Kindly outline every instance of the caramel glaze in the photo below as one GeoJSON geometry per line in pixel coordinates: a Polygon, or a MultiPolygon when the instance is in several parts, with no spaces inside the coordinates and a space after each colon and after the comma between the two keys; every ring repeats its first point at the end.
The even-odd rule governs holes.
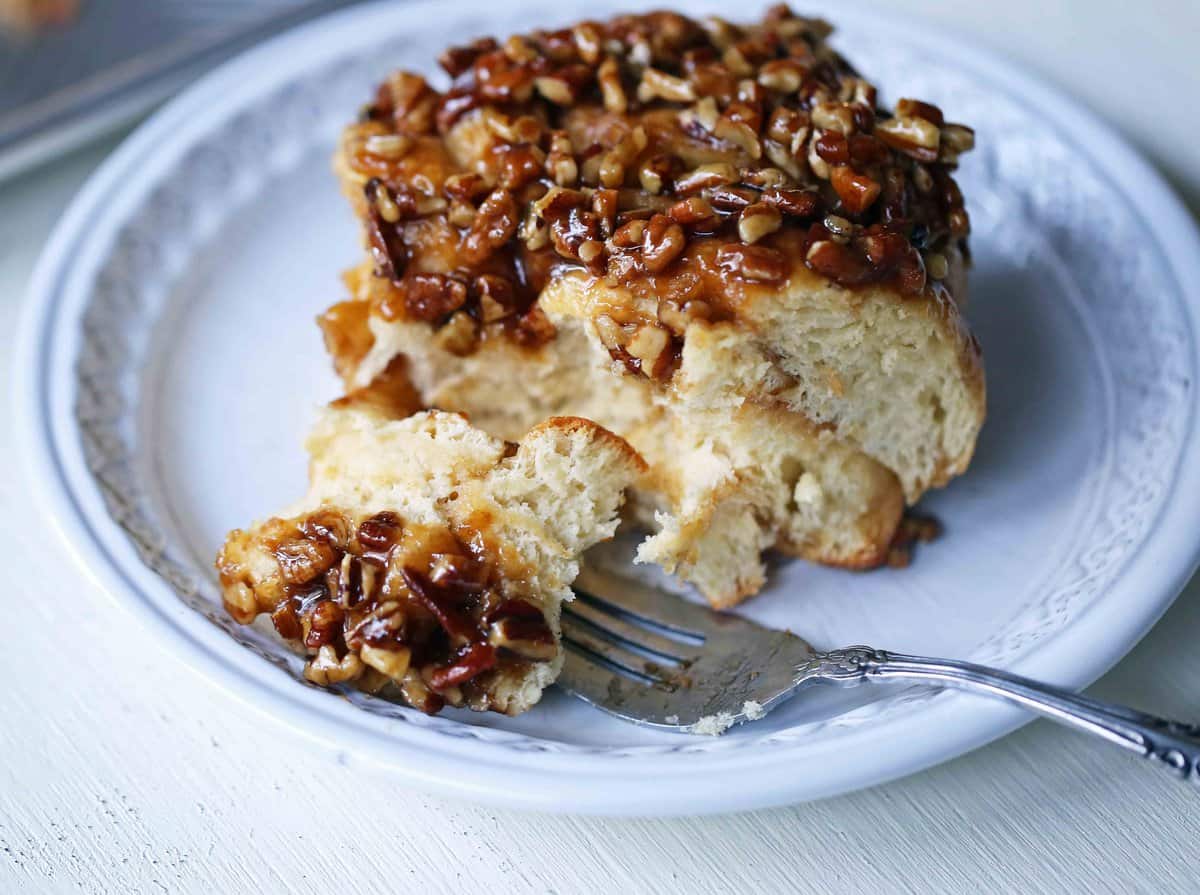
{"type": "MultiPolygon", "coordinates": [[[[501,677],[524,674],[531,663],[551,660],[558,650],[552,630],[536,602],[511,596],[521,585],[502,575],[503,562],[478,529],[465,525],[457,530],[405,524],[395,513],[384,511],[357,521],[329,507],[297,519],[271,519],[255,533],[233,532],[217,563],[226,590],[249,582],[242,556],[248,538],[268,553],[279,568],[278,580],[259,585],[254,594],[259,612],[268,613],[280,636],[305,648],[312,655],[329,646],[340,660],[348,655],[363,656],[362,673],[351,678],[362,688],[374,693],[392,685],[410,705],[432,714],[448,703],[488,709],[491,691],[501,677]],[[385,660],[367,658],[370,649],[385,660]]],[[[229,610],[241,621],[250,621],[234,607],[229,610]]]]}
{"type": "MultiPolygon", "coordinates": [[[[346,130],[337,164],[363,223],[375,271],[368,310],[387,319],[421,320],[446,329],[447,348],[466,355],[484,338],[500,334],[532,349],[554,337],[536,298],[553,278],[582,271],[657,307],[675,356],[688,320],[735,318],[744,288],[781,288],[797,263],[846,288],[886,283],[899,297],[939,295],[947,290],[945,250],[965,250],[969,223],[952,171],[974,141],[971,129],[946,122],[937,106],[901,99],[894,113],[876,104],[876,90],[827,44],[829,25],[776,6],[759,24],[745,27],[660,12],[511,37],[502,44],[489,38],[446,51],[439,60],[453,82],[439,92],[417,75],[399,72],[383,83],[359,122],[346,130]]],[[[655,378],[670,374],[671,362],[656,365],[655,378]]]]}

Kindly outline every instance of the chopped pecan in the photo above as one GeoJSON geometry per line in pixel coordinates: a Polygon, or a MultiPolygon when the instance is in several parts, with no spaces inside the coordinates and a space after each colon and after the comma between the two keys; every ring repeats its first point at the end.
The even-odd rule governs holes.
{"type": "Polygon", "coordinates": [[[423,573],[407,566],[402,571],[403,579],[410,591],[450,636],[466,641],[471,641],[479,636],[479,627],[466,608],[462,590],[454,585],[442,586],[434,582],[423,573]]]}
{"type": "Polygon", "coordinates": [[[735,244],[725,244],[717,252],[717,263],[730,274],[755,282],[778,282],[787,278],[789,267],[786,257],[778,251],[764,246],[751,246],[735,244]]]}
{"type": "Polygon", "coordinates": [[[913,117],[925,120],[940,128],[945,124],[943,112],[939,107],[922,101],[910,98],[902,98],[897,101],[896,108],[896,115],[902,117],[913,117]]]}
{"type": "Polygon", "coordinates": [[[937,126],[924,118],[914,117],[894,117],[876,124],[874,134],[889,146],[922,162],[932,162],[937,160],[940,146],[940,133],[937,126]]]}
{"type": "Polygon", "coordinates": [[[663,270],[682,253],[687,241],[683,229],[666,215],[656,214],[647,222],[643,238],[642,264],[648,271],[655,273],[663,270]]]}
{"type": "Polygon", "coordinates": [[[485,37],[464,46],[451,47],[444,51],[438,58],[439,64],[452,78],[456,78],[470,69],[481,55],[497,49],[497,44],[494,39],[485,37]]]}
{"type": "Polygon", "coordinates": [[[401,216],[400,206],[390,194],[380,180],[372,178],[363,186],[368,209],[367,224],[368,241],[376,275],[394,281],[398,280],[404,269],[407,257],[407,250],[401,234],[395,225],[401,216]],[[388,221],[384,214],[393,215],[394,221],[388,221]],[[382,207],[379,198],[384,197],[382,207]]]}
{"type": "Polygon", "coordinates": [[[763,202],[778,207],[784,214],[794,217],[801,218],[812,217],[819,213],[821,206],[820,196],[814,191],[810,190],[790,189],[773,189],[764,190],[761,198],[763,202]]]}
{"type": "Polygon", "coordinates": [[[419,135],[431,133],[434,129],[435,117],[439,98],[437,93],[431,88],[422,76],[406,72],[397,72],[388,78],[387,87],[390,94],[393,122],[398,133],[410,135],[419,135]]]}
{"type": "Polygon", "coordinates": [[[597,70],[597,77],[605,110],[618,115],[625,113],[628,107],[628,100],[621,80],[619,64],[613,57],[607,57],[597,70]]]}
{"type": "Polygon", "coordinates": [[[412,653],[410,648],[398,645],[394,648],[386,648],[369,644],[365,644],[361,647],[360,654],[362,662],[375,669],[389,678],[398,681],[402,680],[409,669],[412,653]]]}
{"type": "Polygon", "coordinates": [[[489,257],[515,234],[519,221],[517,204],[511,192],[506,189],[497,189],[490,194],[479,207],[476,217],[463,241],[462,254],[465,261],[470,264],[478,264],[489,257]]]}
{"type": "Polygon", "coordinates": [[[811,245],[806,255],[806,264],[815,271],[842,285],[856,285],[867,281],[871,276],[872,271],[865,259],[848,246],[831,240],[818,240],[811,245]]]}
{"type": "Polygon", "coordinates": [[[331,599],[324,599],[317,602],[305,613],[301,615],[301,625],[305,629],[304,644],[310,648],[317,648],[331,643],[340,631],[343,618],[342,608],[331,599]]]}
{"type": "Polygon", "coordinates": [[[667,212],[668,216],[677,223],[698,230],[706,230],[717,221],[716,213],[712,205],[705,199],[699,196],[691,196],[672,205],[667,212]]]}
{"type": "Polygon", "coordinates": [[[743,209],[739,216],[738,223],[738,233],[743,242],[752,244],[779,230],[782,224],[782,214],[777,206],[764,202],[758,202],[743,209]]]}
{"type": "Polygon", "coordinates": [[[317,579],[332,567],[336,560],[335,549],[327,542],[306,537],[296,537],[284,541],[275,548],[274,553],[283,580],[290,584],[303,584],[317,579]]]}
{"type": "Polygon", "coordinates": [[[875,202],[881,191],[881,185],[871,178],[856,172],[848,166],[838,166],[831,169],[831,182],[838,196],[847,212],[856,216],[862,215],[875,202]]]}
{"type": "Polygon", "coordinates": [[[461,686],[480,674],[496,666],[497,660],[495,647],[485,642],[474,642],[463,647],[450,664],[433,669],[430,678],[430,685],[436,690],[440,691],[455,687],[461,686]]]}
{"type": "Polygon", "coordinates": [[[694,87],[687,81],[651,67],[647,67],[643,72],[637,91],[637,97],[640,102],[646,103],[659,99],[676,102],[693,102],[696,98],[694,87]]]}
{"type": "Polygon", "coordinates": [[[824,131],[814,141],[814,147],[817,154],[825,161],[832,165],[847,165],[851,159],[849,140],[842,134],[834,131],[824,131]]]}
{"type": "Polygon", "coordinates": [[[363,674],[363,665],[358,655],[351,653],[339,658],[334,648],[328,644],[320,647],[317,656],[309,660],[304,669],[304,675],[307,680],[320,686],[326,686],[355,680],[363,674]]]}
{"type": "Polygon", "coordinates": [[[399,315],[390,302],[380,309],[387,318],[403,317],[413,320],[435,322],[446,318],[465,303],[467,296],[466,284],[452,276],[434,273],[408,274],[399,284],[398,294],[404,309],[399,315]]]}

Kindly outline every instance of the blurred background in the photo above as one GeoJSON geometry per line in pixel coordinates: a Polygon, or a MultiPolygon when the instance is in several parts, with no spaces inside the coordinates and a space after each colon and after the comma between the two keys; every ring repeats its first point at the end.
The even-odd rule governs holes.
{"type": "MultiPolygon", "coordinates": [[[[356,0],[0,0],[0,180],[51,160],[67,150],[130,123],[207,68],[274,33],[313,16],[352,4],[356,0]]],[[[1190,105],[1200,85],[1200,55],[1191,47],[1200,30],[1200,3],[1195,0],[1145,0],[1137,4],[1103,0],[1014,0],[968,3],[957,0],[891,0],[885,5],[963,34],[1014,58],[1090,105],[1126,135],[1165,172],[1195,212],[1200,211],[1200,124],[1190,105]]],[[[562,0],[561,15],[587,16],[586,2],[562,0]]],[[[804,2],[794,2],[797,12],[809,12],[804,2]]],[[[828,4],[812,4],[828,14],[828,4]]]]}
{"type": "Polygon", "coordinates": [[[61,152],[132,121],[211,66],[265,38],[306,19],[349,4],[348,0],[0,0],[0,179],[53,157],[61,152]]]}

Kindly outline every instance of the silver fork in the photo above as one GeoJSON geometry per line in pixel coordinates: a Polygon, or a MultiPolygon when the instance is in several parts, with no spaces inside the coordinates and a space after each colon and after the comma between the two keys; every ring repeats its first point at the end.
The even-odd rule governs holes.
{"type": "Polygon", "coordinates": [[[865,682],[910,681],[956,687],[1003,698],[1067,726],[1097,735],[1168,768],[1183,778],[1200,782],[1200,726],[1163,719],[999,670],[965,662],[899,654],[860,645],[820,653],[791,632],[770,629],[734,615],[716,612],[631,580],[587,568],[574,585],[576,599],[564,606],[562,626],[567,659],[558,686],[601,709],[636,724],[685,733],[721,733],[732,725],[759,718],[812,682],[854,687],[865,682]]]}

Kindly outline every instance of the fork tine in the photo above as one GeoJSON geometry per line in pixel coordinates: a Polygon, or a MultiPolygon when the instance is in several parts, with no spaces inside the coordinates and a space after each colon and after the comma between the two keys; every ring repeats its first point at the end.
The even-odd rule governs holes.
{"type": "Polygon", "coordinates": [[[637,718],[626,718],[641,723],[661,724],[670,713],[672,691],[655,687],[638,680],[633,680],[613,672],[572,648],[565,652],[564,668],[557,684],[569,693],[607,712],[617,713],[619,707],[634,707],[637,718]]]}
{"type": "Polygon", "coordinates": [[[637,679],[639,686],[661,686],[664,668],[645,656],[631,651],[617,643],[600,636],[595,629],[564,614],[561,622],[563,639],[566,644],[581,650],[626,674],[637,679]]]}
{"type": "Polygon", "coordinates": [[[626,618],[603,611],[598,606],[602,604],[577,600],[563,605],[563,612],[596,628],[607,638],[653,654],[663,659],[674,662],[685,661],[696,654],[697,646],[666,637],[626,620],[626,618]]]}
{"type": "Polygon", "coordinates": [[[590,571],[581,575],[575,592],[579,599],[564,606],[562,618],[564,665],[557,683],[568,692],[624,720],[679,732],[718,733],[732,724],[759,717],[796,690],[795,668],[814,655],[812,646],[789,632],[767,628],[747,619],[698,606],[678,596],[633,582],[621,576],[590,571]],[[666,651],[666,656],[687,656],[676,664],[665,658],[662,665],[646,657],[658,654],[645,646],[650,642],[666,651]]]}
{"type": "Polygon", "coordinates": [[[634,580],[585,568],[577,578],[573,588],[577,595],[590,599],[608,611],[623,612],[665,629],[702,640],[712,625],[709,610],[689,603],[683,599],[665,594],[634,580]]]}

